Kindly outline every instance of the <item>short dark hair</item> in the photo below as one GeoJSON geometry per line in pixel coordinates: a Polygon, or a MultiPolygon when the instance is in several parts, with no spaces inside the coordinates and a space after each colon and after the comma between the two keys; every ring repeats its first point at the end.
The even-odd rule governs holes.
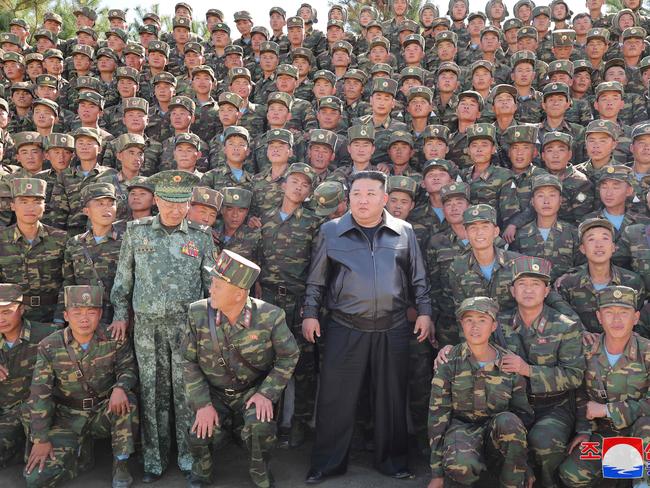
{"type": "Polygon", "coordinates": [[[361,171],[353,175],[350,184],[350,190],[351,190],[355,182],[362,179],[366,179],[378,181],[382,184],[382,188],[386,193],[387,187],[387,178],[385,174],[379,171],[373,170],[368,170],[364,171],[361,171]]]}

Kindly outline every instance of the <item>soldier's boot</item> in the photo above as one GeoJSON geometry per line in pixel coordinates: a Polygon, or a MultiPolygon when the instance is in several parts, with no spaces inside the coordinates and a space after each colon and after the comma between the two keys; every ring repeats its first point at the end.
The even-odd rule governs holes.
{"type": "Polygon", "coordinates": [[[256,487],[261,488],[274,488],[275,486],[274,478],[270,470],[269,464],[268,455],[265,455],[262,463],[258,462],[254,463],[256,466],[251,466],[249,473],[252,480],[256,487]]]}
{"type": "Polygon", "coordinates": [[[294,419],[289,432],[288,444],[290,448],[296,448],[300,446],[304,443],[305,439],[305,425],[301,420],[294,419]]]}
{"type": "Polygon", "coordinates": [[[94,443],[92,437],[89,435],[85,435],[82,440],[79,448],[78,467],[78,473],[84,473],[93,469],[95,464],[94,447],[94,443]]]}
{"type": "Polygon", "coordinates": [[[122,460],[114,459],[113,464],[112,488],[129,488],[133,482],[133,478],[130,473],[128,467],[128,460],[122,460]]]}
{"type": "Polygon", "coordinates": [[[278,430],[278,443],[277,447],[281,449],[288,449],[290,446],[290,438],[291,428],[279,427],[278,430]]]}

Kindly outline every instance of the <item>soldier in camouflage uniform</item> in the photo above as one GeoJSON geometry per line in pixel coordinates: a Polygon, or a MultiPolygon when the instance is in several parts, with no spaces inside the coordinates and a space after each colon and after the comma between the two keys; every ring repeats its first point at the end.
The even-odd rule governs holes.
{"type": "Polygon", "coordinates": [[[260,252],[261,230],[257,228],[251,228],[246,222],[252,199],[252,192],[246,189],[235,187],[226,187],[221,189],[223,196],[223,202],[221,212],[221,216],[212,232],[216,248],[230,250],[253,262],[260,262],[260,252]]]}
{"type": "Polygon", "coordinates": [[[539,140],[542,141],[546,132],[561,132],[571,135],[573,144],[572,149],[572,161],[582,162],[585,158],[585,129],[580,125],[566,121],[566,115],[567,111],[571,105],[571,98],[569,86],[561,82],[548,83],[543,89],[542,102],[542,107],[546,116],[545,120],[539,124],[539,140]]]}
{"type": "Polygon", "coordinates": [[[140,171],[144,161],[144,151],[146,147],[145,138],[138,134],[127,133],[119,136],[116,140],[113,146],[116,151],[117,161],[120,168],[119,173],[111,175],[107,180],[114,185],[117,204],[117,220],[122,220],[127,218],[129,210],[128,205],[128,188],[131,182],[136,178],[140,176],[140,171]]]}
{"type": "Polygon", "coordinates": [[[371,163],[372,157],[376,148],[375,143],[375,130],[373,126],[369,125],[354,125],[348,129],[347,133],[348,147],[348,151],[352,160],[352,164],[348,166],[343,166],[338,168],[329,175],[326,179],[337,181],[342,184],[348,189],[352,178],[357,172],[377,169],[371,163]]]}
{"type": "Polygon", "coordinates": [[[439,366],[433,378],[430,401],[428,426],[431,449],[430,465],[433,478],[428,488],[441,488],[445,486],[470,486],[477,482],[482,473],[490,466],[498,466],[499,486],[512,488],[523,487],[527,474],[527,453],[526,426],[531,424],[533,413],[526,394],[526,380],[521,375],[501,372],[501,364],[510,352],[491,342],[490,335],[497,328],[496,316],[500,306],[492,299],[483,295],[463,300],[457,312],[467,340],[453,348],[449,355],[449,361],[439,366]]]}
{"type": "Polygon", "coordinates": [[[213,138],[208,141],[209,151],[209,158],[208,169],[211,170],[216,168],[225,164],[224,145],[225,141],[224,132],[230,127],[238,126],[238,123],[241,116],[240,110],[243,105],[243,99],[238,95],[234,93],[225,91],[219,94],[218,101],[218,114],[219,120],[222,126],[213,138]]]}
{"type": "Polygon", "coordinates": [[[27,438],[29,430],[29,414],[27,402],[39,342],[56,330],[48,324],[30,321],[24,318],[25,306],[21,286],[4,282],[0,287],[0,358],[0,467],[6,467],[15,456],[22,453],[20,450],[27,438]]]}
{"type": "Polygon", "coordinates": [[[244,127],[249,131],[251,138],[255,139],[263,134],[264,130],[264,114],[262,108],[253,102],[250,98],[253,86],[251,79],[251,75],[248,69],[239,67],[229,69],[227,80],[228,80],[227,90],[240,96],[244,101],[243,105],[240,109],[241,115],[238,124],[244,127]]]}
{"type": "Polygon", "coordinates": [[[193,188],[192,196],[190,200],[190,208],[187,217],[189,222],[211,228],[215,225],[217,217],[221,208],[223,199],[223,195],[218,191],[203,187],[198,186],[193,188]]]}
{"type": "MultiPolygon", "coordinates": [[[[601,463],[580,459],[582,453],[581,442],[592,441],[599,447],[604,438],[615,436],[630,436],[642,438],[645,446],[650,440],[650,420],[647,415],[650,360],[650,343],[632,331],[639,318],[637,310],[639,297],[633,289],[626,286],[608,286],[599,292],[597,298],[597,317],[604,333],[586,352],[586,367],[583,384],[577,393],[576,435],[569,447],[569,456],[559,467],[559,476],[566,486],[579,487],[593,486],[602,476],[601,463]]],[[[647,484],[647,476],[640,485],[647,484]]]]}
{"type": "Polygon", "coordinates": [[[242,424],[240,435],[250,453],[249,473],[256,487],[269,488],[275,485],[269,469],[270,451],[276,439],[276,425],[273,410],[293,372],[299,357],[298,347],[286,323],[284,312],[278,307],[248,296],[248,291],[260,273],[260,267],[231,251],[223,251],[209,269],[212,277],[209,299],[191,303],[181,347],[183,358],[183,374],[189,408],[196,416],[188,435],[193,457],[192,472],[188,486],[196,488],[209,484],[212,473],[212,458],[210,445],[222,437],[225,431],[242,424]]]}
{"type": "Polygon", "coordinates": [[[98,327],[101,317],[103,290],[99,287],[80,285],[65,287],[65,317],[69,325],[40,342],[30,392],[30,440],[32,444],[25,470],[26,485],[31,488],[50,486],[77,477],[80,469],[79,457],[83,448],[92,449],[92,438],[110,438],[113,452],[113,474],[112,487],[127,488],[134,482],[127,467],[128,458],[134,451],[134,440],[138,430],[138,410],[134,390],[138,382],[135,358],[129,341],[110,339],[98,327]]]}
{"type": "MultiPolygon", "coordinates": [[[[90,229],[69,239],[65,247],[63,267],[63,286],[80,285],[100,286],[103,291],[103,306],[101,324],[104,328],[113,321],[113,308],[110,302],[110,292],[112,288],[119,257],[122,239],[126,226],[124,222],[116,222],[116,215],[117,211],[115,187],[109,183],[92,183],[82,190],[81,199],[83,207],[83,211],[88,217],[90,229]]],[[[62,289],[59,295],[59,307],[63,307],[64,298],[62,289]]]]}
{"type": "Polygon", "coordinates": [[[60,319],[61,310],[56,310],[58,294],[62,281],[62,268],[65,244],[67,237],[65,232],[42,224],[40,220],[45,209],[44,201],[46,190],[46,183],[41,179],[16,178],[11,182],[12,200],[12,208],[16,217],[16,223],[0,231],[0,282],[17,284],[21,286],[24,295],[23,300],[27,307],[25,319],[43,322],[52,322],[54,318],[60,319]]]}
{"type": "Polygon", "coordinates": [[[115,317],[109,329],[115,337],[124,337],[128,326],[132,326],[141,384],[141,406],[143,413],[143,447],[145,478],[152,482],[160,477],[168,466],[173,433],[169,429],[171,421],[168,403],[173,394],[175,413],[175,430],[178,447],[178,463],[181,470],[190,471],[192,461],[187,445],[186,433],[190,425],[182,377],[181,356],[178,347],[178,337],[187,318],[187,306],[204,295],[209,287],[209,276],[203,267],[212,261],[213,242],[208,228],[188,223],[186,219],[192,189],[199,181],[197,177],[182,171],[164,171],[150,178],[150,183],[155,185],[155,200],[160,212],[159,216],[140,219],[129,224],[124,235],[115,279],[111,294],[115,317]],[[135,317],[129,325],[131,309],[135,317]],[[160,283],[167,283],[165,289],[161,290],[160,283]]]}
{"type": "Polygon", "coordinates": [[[295,66],[287,64],[280,64],[276,70],[276,79],[275,84],[278,91],[285,93],[291,96],[292,100],[291,109],[291,118],[285,127],[295,132],[302,132],[307,133],[309,130],[317,128],[318,124],[316,119],[316,115],[310,102],[306,100],[296,97],[295,93],[297,85],[298,76],[298,70],[295,66]]]}
{"type": "MultiPolygon", "coordinates": [[[[607,166],[618,164],[623,164],[616,161],[614,154],[618,137],[620,133],[620,129],[617,124],[608,120],[603,120],[599,119],[589,123],[585,131],[586,135],[586,155],[590,158],[576,165],[576,169],[585,174],[595,186],[598,182],[598,175],[599,171],[607,166]]],[[[573,156],[573,161],[580,161],[573,156]]],[[[596,203],[597,208],[601,203],[596,203]]]]}
{"type": "Polygon", "coordinates": [[[294,141],[293,135],[288,129],[274,129],[267,132],[264,138],[267,143],[267,157],[271,164],[267,169],[255,175],[253,179],[253,201],[251,207],[251,215],[260,217],[269,211],[277,207],[281,203],[283,196],[283,191],[281,187],[286,178],[289,165],[289,161],[292,155],[292,149],[294,141]]]}
{"type": "Polygon", "coordinates": [[[47,225],[51,225],[50,214],[49,209],[51,205],[51,201],[52,191],[60,173],[69,167],[74,154],[74,139],[71,135],[58,133],[53,133],[44,138],[44,143],[46,160],[50,162],[50,168],[37,173],[37,177],[47,182],[45,203],[47,211],[42,221],[47,225]]]}
{"type": "Polygon", "coordinates": [[[45,160],[43,148],[43,139],[38,132],[32,131],[18,132],[13,136],[15,153],[13,158],[19,163],[20,167],[12,172],[1,177],[5,182],[9,182],[14,178],[34,178],[38,173],[42,172],[45,160]]]}
{"type": "Polygon", "coordinates": [[[595,89],[595,100],[593,104],[595,109],[598,114],[598,120],[608,121],[618,125],[618,130],[615,137],[617,143],[613,158],[620,164],[626,164],[631,158],[630,146],[632,128],[621,120],[620,115],[625,107],[624,96],[624,87],[617,81],[603,81],[598,84],[595,89]]]}
{"type": "Polygon", "coordinates": [[[223,139],[221,144],[222,150],[220,151],[218,159],[223,158],[223,162],[220,161],[214,165],[213,169],[205,173],[201,179],[201,185],[220,191],[225,187],[239,187],[251,190],[253,185],[253,175],[245,168],[247,159],[250,154],[250,135],[247,129],[243,127],[234,125],[226,128],[221,135],[217,136],[223,139]]]}
{"type": "MultiPolygon", "coordinates": [[[[520,123],[532,123],[536,124],[541,122],[543,114],[542,105],[542,94],[533,87],[537,78],[536,73],[538,69],[538,62],[534,53],[526,50],[515,52],[511,59],[513,84],[518,91],[517,110],[515,117],[520,123]]],[[[519,30],[518,39],[524,31],[536,37],[538,32],[532,27],[524,27],[519,30]]]]}

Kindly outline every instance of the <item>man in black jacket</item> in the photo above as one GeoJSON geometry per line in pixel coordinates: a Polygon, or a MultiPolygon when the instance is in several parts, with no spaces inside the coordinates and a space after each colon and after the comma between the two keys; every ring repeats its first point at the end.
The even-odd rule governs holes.
{"type": "Polygon", "coordinates": [[[375,466],[382,473],[399,479],[412,477],[407,466],[408,456],[406,412],[406,391],[408,383],[408,342],[411,333],[405,312],[411,303],[415,303],[417,317],[414,332],[422,342],[432,333],[431,306],[424,262],[412,226],[384,211],[387,199],[385,174],[375,171],[361,171],[353,177],[350,189],[350,212],[323,225],[312,249],[312,260],[307,284],[303,315],[303,336],[311,343],[322,334],[318,317],[322,306],[328,309],[329,315],[317,405],[316,440],[312,454],[311,468],[306,477],[307,484],[319,483],[329,476],[344,473],[347,467],[348,453],[354,425],[356,405],[366,376],[370,377],[375,431],[375,466]]]}

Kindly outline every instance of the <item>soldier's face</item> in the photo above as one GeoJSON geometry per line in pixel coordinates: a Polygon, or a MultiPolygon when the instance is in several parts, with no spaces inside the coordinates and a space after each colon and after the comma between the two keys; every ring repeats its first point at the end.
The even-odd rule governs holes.
{"type": "Polygon", "coordinates": [[[612,234],[607,228],[596,227],[588,230],[584,233],[581,241],[580,250],[586,257],[589,263],[602,264],[609,263],[615,250],[615,246],[612,234]]]}
{"type": "Polygon", "coordinates": [[[229,44],[230,44],[230,37],[228,33],[220,30],[212,33],[212,40],[213,44],[217,47],[223,48],[229,44]]]}
{"type": "Polygon", "coordinates": [[[532,65],[533,64],[521,62],[516,65],[512,72],[512,78],[515,85],[524,87],[529,86],[533,83],[535,76],[535,71],[532,65]]]}
{"type": "Polygon", "coordinates": [[[33,110],[34,123],[37,128],[52,128],[57,119],[56,114],[48,107],[41,105],[36,105],[33,110]]]}
{"type": "Polygon", "coordinates": [[[517,107],[514,99],[511,94],[505,93],[501,93],[495,97],[494,96],[493,107],[495,115],[514,115],[516,111],[517,107]]]}
{"type": "Polygon", "coordinates": [[[301,45],[304,39],[304,29],[301,27],[290,27],[287,32],[287,36],[291,44],[296,46],[301,45]]]}
{"type": "Polygon", "coordinates": [[[520,19],[525,25],[531,19],[532,13],[532,9],[527,5],[523,5],[519,7],[519,8],[515,13],[516,17],[520,19]]]}
{"type": "Polygon", "coordinates": [[[561,172],[566,168],[571,158],[572,153],[569,147],[563,143],[558,141],[557,141],[546,144],[543,148],[542,153],[542,158],[547,168],[551,172],[561,172]]]}
{"type": "Polygon", "coordinates": [[[208,95],[212,89],[214,84],[213,78],[207,73],[203,72],[199,72],[193,76],[192,82],[192,86],[195,92],[199,94],[208,95]]]}
{"type": "Polygon", "coordinates": [[[586,0],[586,5],[589,10],[600,10],[600,9],[604,3],[604,0],[586,0]]]}
{"type": "Polygon", "coordinates": [[[468,147],[468,152],[471,159],[474,164],[487,164],[490,162],[492,155],[495,151],[495,146],[490,140],[486,139],[476,139],[471,141],[468,147]]]}
{"type": "Polygon", "coordinates": [[[457,51],[457,49],[453,42],[441,42],[437,44],[438,50],[438,56],[441,61],[453,61],[457,51]]]}
{"type": "Polygon", "coordinates": [[[549,29],[550,25],[550,19],[548,16],[544,15],[537,15],[533,20],[533,25],[537,30],[539,32],[543,33],[547,31],[549,29]]]}
{"type": "Polygon", "coordinates": [[[355,100],[359,98],[363,91],[363,84],[359,80],[350,78],[345,78],[343,85],[344,90],[344,94],[347,99],[355,100]]]}
{"type": "Polygon", "coordinates": [[[461,224],[463,221],[463,214],[465,210],[469,207],[469,202],[465,198],[457,196],[449,198],[443,202],[443,212],[447,221],[451,224],[461,224]]]}
{"type": "Polygon", "coordinates": [[[523,171],[530,166],[537,151],[535,145],[528,143],[517,142],[510,145],[508,151],[509,158],[511,162],[513,170],[518,171],[523,171]]]}
{"type": "Polygon", "coordinates": [[[650,164],[650,135],[642,135],[636,137],[633,141],[631,145],[631,149],[633,154],[635,163],[645,166],[650,164]]]}
{"type": "Polygon", "coordinates": [[[410,194],[399,191],[392,191],[389,195],[388,201],[386,205],[386,208],[390,214],[399,219],[406,220],[414,207],[414,202],[410,194]]]}
{"type": "Polygon", "coordinates": [[[573,27],[577,35],[587,35],[588,30],[592,28],[592,23],[590,18],[586,16],[576,19],[573,23],[573,27]]]}
{"type": "Polygon", "coordinates": [[[164,54],[156,51],[148,53],[148,58],[149,64],[153,67],[157,69],[163,69],[167,63],[167,59],[164,54]]]}
{"type": "Polygon", "coordinates": [[[491,222],[485,221],[480,222],[474,222],[466,225],[466,228],[468,239],[473,250],[484,250],[492,247],[495,240],[499,233],[499,228],[491,222]]]}
{"type": "Polygon", "coordinates": [[[430,27],[433,22],[435,15],[434,11],[430,8],[426,8],[421,11],[420,18],[421,23],[428,28],[430,27]]]}
{"type": "Polygon", "coordinates": [[[27,108],[32,105],[33,98],[31,92],[24,90],[13,90],[11,97],[14,104],[18,107],[23,108],[27,108]]]}
{"type": "Polygon", "coordinates": [[[550,82],[553,83],[559,83],[559,82],[567,84],[571,88],[573,84],[573,80],[568,73],[560,72],[554,72],[550,77],[550,82]]]}
{"type": "Polygon", "coordinates": [[[447,154],[449,149],[445,140],[440,139],[436,138],[431,138],[426,140],[423,150],[424,155],[426,160],[433,159],[444,159],[447,154]]]}
{"type": "Polygon", "coordinates": [[[278,57],[275,53],[271,52],[265,52],[260,55],[260,59],[259,64],[263,71],[268,72],[274,72],[278,65],[278,57]]]}
{"type": "Polygon", "coordinates": [[[516,280],[510,288],[510,292],[515,299],[520,309],[536,309],[543,305],[545,297],[548,295],[550,289],[547,283],[540,278],[525,276],[516,280]]]}
{"type": "Polygon", "coordinates": [[[385,193],[383,185],[379,181],[368,179],[360,179],[353,182],[349,196],[351,213],[355,220],[362,225],[365,223],[378,223],[389,196],[385,193]]]}
{"type": "Polygon", "coordinates": [[[319,100],[324,97],[331,96],[336,94],[336,88],[328,80],[324,79],[319,79],[314,82],[313,90],[312,88],[313,93],[317,100],[319,100]]]}
{"type": "Polygon", "coordinates": [[[270,126],[275,127],[282,127],[291,119],[291,114],[288,108],[283,104],[278,102],[269,104],[267,111],[267,120],[270,126]]]}
{"type": "Polygon", "coordinates": [[[296,173],[288,175],[288,176],[282,185],[284,190],[284,197],[292,203],[295,204],[301,204],[311,194],[312,188],[311,180],[305,175],[296,173]]]}
{"type": "Polygon", "coordinates": [[[395,106],[395,101],[393,96],[387,93],[380,92],[376,92],[371,96],[370,100],[371,106],[373,113],[382,116],[387,116],[395,106]]]}
{"type": "Polygon", "coordinates": [[[418,63],[424,58],[424,53],[421,46],[417,43],[411,42],[404,48],[403,52],[404,58],[407,63],[418,63]]]}
{"type": "Polygon", "coordinates": [[[116,68],[116,63],[114,59],[108,56],[100,56],[97,61],[97,67],[100,72],[114,72],[116,68]]]}
{"type": "Polygon", "coordinates": [[[216,209],[204,205],[196,204],[191,204],[188,214],[188,220],[206,226],[211,227],[215,224],[218,213],[216,209]]]}
{"type": "Polygon", "coordinates": [[[367,26],[367,24],[373,20],[373,15],[368,10],[364,10],[359,16],[359,23],[363,26],[367,26]]]}
{"type": "Polygon", "coordinates": [[[591,87],[591,77],[588,71],[583,70],[574,74],[573,90],[578,93],[586,93],[591,87]]]}
{"type": "Polygon", "coordinates": [[[75,338],[81,342],[87,342],[91,337],[99,324],[102,314],[102,309],[94,307],[70,307],[65,310],[64,317],[71,329],[75,338]]]}
{"type": "Polygon", "coordinates": [[[610,211],[615,210],[617,214],[625,210],[625,205],[627,198],[632,197],[634,193],[631,185],[623,181],[611,179],[607,179],[600,182],[598,186],[600,198],[605,208],[610,211]]]}
{"type": "Polygon", "coordinates": [[[252,21],[251,21],[247,19],[241,19],[236,21],[236,27],[242,36],[247,36],[250,32],[253,26],[252,21]]]}
{"type": "Polygon", "coordinates": [[[408,7],[408,4],[407,0],[394,0],[393,3],[393,10],[396,16],[404,16],[408,7]]]}
{"type": "Polygon", "coordinates": [[[98,119],[102,112],[99,106],[91,102],[87,101],[80,101],[79,103],[77,112],[82,123],[95,123],[98,119]]]}
{"type": "Polygon", "coordinates": [[[626,56],[639,56],[642,54],[644,47],[644,43],[643,39],[634,38],[630,39],[626,39],[623,43],[623,54],[626,56]]]}
{"type": "Polygon", "coordinates": [[[150,42],[156,39],[156,38],[157,37],[150,33],[142,33],[140,34],[139,35],[140,43],[146,50],[148,47],[150,42]]]}
{"type": "Polygon", "coordinates": [[[238,108],[231,104],[227,103],[219,106],[219,118],[223,125],[227,127],[227,126],[236,125],[240,118],[241,114],[238,108]]]}
{"type": "Polygon", "coordinates": [[[318,172],[323,172],[334,159],[334,153],[331,147],[325,144],[315,144],[313,143],[309,145],[308,153],[309,157],[309,164],[318,172]]]}
{"type": "Polygon", "coordinates": [[[27,64],[27,69],[26,67],[27,74],[31,80],[35,80],[37,76],[38,76],[44,73],[44,69],[42,63],[37,61],[34,61],[27,64]]]}
{"type": "Polygon", "coordinates": [[[30,144],[25,144],[18,149],[16,155],[16,159],[24,169],[32,173],[42,170],[44,158],[42,147],[30,144]]]}
{"type": "Polygon", "coordinates": [[[326,35],[328,43],[333,43],[342,40],[344,37],[344,32],[337,26],[330,26],[326,31],[326,35]]]}
{"type": "Polygon", "coordinates": [[[128,197],[128,205],[131,210],[136,211],[141,211],[151,209],[153,205],[154,201],[154,195],[150,191],[143,188],[136,187],[129,190],[128,197]]]}
{"type": "Polygon", "coordinates": [[[375,147],[372,141],[368,140],[358,139],[353,141],[348,145],[348,148],[352,161],[358,164],[364,164],[370,161],[375,150],[375,147]]]}
{"type": "Polygon", "coordinates": [[[117,84],[118,92],[122,98],[127,98],[136,96],[138,84],[135,81],[129,78],[119,78],[117,84]]]}
{"type": "Polygon", "coordinates": [[[268,144],[267,151],[267,157],[271,163],[280,164],[284,164],[288,161],[292,154],[292,151],[290,145],[284,142],[280,141],[272,141],[268,144]]]}
{"type": "Polygon", "coordinates": [[[368,59],[373,63],[385,63],[388,58],[389,52],[382,46],[375,46],[369,51],[368,59]]]}
{"type": "Polygon", "coordinates": [[[247,217],[248,213],[248,208],[244,208],[231,206],[224,206],[221,211],[224,222],[226,229],[230,230],[234,230],[239,228],[245,221],[247,217]]]}
{"type": "Polygon", "coordinates": [[[585,146],[587,154],[590,158],[599,161],[607,160],[610,159],[613,152],[616,147],[616,142],[608,133],[589,133],[586,138],[585,146]]]}
{"type": "Polygon", "coordinates": [[[485,21],[480,17],[474,17],[468,24],[468,32],[473,36],[478,36],[483,28],[485,28],[485,21]]]}
{"type": "Polygon", "coordinates": [[[41,86],[37,86],[36,90],[36,94],[37,98],[45,98],[56,102],[58,95],[58,90],[54,87],[42,85],[41,86]]]}
{"type": "Polygon", "coordinates": [[[99,143],[94,139],[90,137],[83,136],[75,138],[75,151],[78,157],[82,161],[87,161],[96,160],[99,153],[100,147],[99,143]]]}
{"type": "Polygon", "coordinates": [[[429,116],[432,110],[432,106],[428,100],[422,97],[417,96],[412,99],[408,104],[407,109],[410,115],[415,118],[423,118],[429,116]]]}
{"type": "Polygon", "coordinates": [[[53,169],[58,173],[69,167],[73,154],[74,153],[70,150],[62,148],[51,148],[46,151],[46,156],[50,163],[53,169]]]}
{"type": "MultiPolygon", "coordinates": [[[[270,15],[270,24],[271,28],[275,31],[278,31],[282,29],[286,24],[284,17],[278,13],[274,12],[274,13],[270,15]]],[[[337,11],[333,11],[332,13],[336,12],[337,11]]]]}
{"type": "Polygon", "coordinates": [[[75,19],[76,21],[76,26],[79,30],[79,28],[88,27],[93,27],[94,25],[94,21],[84,15],[77,15],[75,19]]]}
{"type": "Polygon", "coordinates": [[[422,184],[425,189],[427,193],[432,194],[439,193],[442,187],[450,183],[451,183],[452,179],[448,172],[443,169],[439,167],[434,167],[428,171],[424,177],[422,184]]]}
{"type": "Polygon", "coordinates": [[[458,1],[453,4],[451,12],[451,16],[453,21],[459,21],[465,18],[467,14],[467,8],[464,2],[458,1]]]}
{"type": "Polygon", "coordinates": [[[517,32],[519,30],[515,28],[511,28],[504,32],[504,36],[507,44],[512,45],[516,45],[517,43],[517,32]]]}
{"type": "Polygon", "coordinates": [[[625,71],[626,70],[622,67],[617,66],[609,68],[605,74],[605,81],[617,81],[624,85],[623,86],[627,85],[627,77],[625,71]]]}
{"type": "Polygon", "coordinates": [[[480,113],[480,109],[478,101],[473,98],[465,97],[458,102],[457,108],[457,112],[458,118],[467,121],[476,121],[480,113]]]}
{"type": "Polygon", "coordinates": [[[250,82],[247,78],[243,77],[238,77],[233,80],[229,86],[229,90],[237,94],[241,97],[247,100],[251,92],[251,86],[250,82]]]}
{"type": "Polygon", "coordinates": [[[631,336],[634,326],[639,322],[640,313],[628,307],[618,306],[607,306],[596,311],[596,316],[604,331],[606,337],[622,340],[631,336]]]}
{"type": "Polygon", "coordinates": [[[298,69],[299,76],[302,78],[308,75],[310,68],[310,63],[306,58],[302,57],[297,57],[292,61],[292,65],[298,69]]]}
{"type": "Polygon", "coordinates": [[[13,80],[18,78],[22,78],[24,74],[24,69],[23,65],[19,65],[16,61],[5,61],[3,68],[6,76],[8,79],[13,80]]]}
{"type": "Polygon", "coordinates": [[[547,96],[543,99],[542,106],[545,112],[553,117],[559,117],[563,116],[570,107],[571,102],[567,99],[565,95],[561,94],[552,94],[547,96]]]}
{"type": "Polygon", "coordinates": [[[493,3],[490,9],[490,18],[493,19],[499,20],[504,18],[504,8],[503,4],[496,2],[497,3],[493,3]]]}
{"type": "Polygon", "coordinates": [[[194,171],[197,162],[201,155],[201,152],[191,144],[187,143],[181,143],[176,145],[174,152],[174,158],[177,164],[177,168],[180,170],[190,171],[194,171]]]}
{"type": "Polygon", "coordinates": [[[212,277],[210,289],[210,303],[213,309],[221,309],[225,306],[228,307],[232,307],[233,303],[241,302],[247,298],[248,291],[237,287],[217,277],[212,277]]]}
{"type": "Polygon", "coordinates": [[[392,163],[396,165],[401,166],[408,164],[410,159],[413,154],[413,150],[411,146],[407,143],[398,141],[390,145],[388,149],[388,154],[390,159],[392,163]]]}
{"type": "Polygon", "coordinates": [[[11,208],[14,212],[16,216],[16,220],[21,223],[30,224],[34,224],[42,218],[45,210],[45,202],[43,198],[33,197],[27,197],[21,196],[13,199],[11,203],[11,208]]]}
{"type": "Polygon", "coordinates": [[[141,148],[137,147],[128,147],[117,154],[118,160],[122,163],[122,167],[129,171],[138,173],[144,161],[144,152],[141,148]]]}
{"type": "Polygon", "coordinates": [[[73,63],[75,70],[79,71],[86,72],[90,69],[91,65],[91,60],[86,56],[81,54],[77,54],[73,56],[73,63]]]}
{"type": "Polygon", "coordinates": [[[10,303],[12,304],[0,306],[0,334],[6,337],[15,335],[19,333],[22,322],[22,318],[24,307],[19,303],[10,303]]]}
{"type": "Polygon", "coordinates": [[[242,67],[244,66],[243,61],[243,57],[238,53],[232,53],[225,56],[225,60],[224,63],[226,67],[228,69],[236,67],[242,67]]]}
{"type": "Polygon", "coordinates": [[[251,37],[251,48],[253,52],[258,53],[260,48],[261,43],[267,41],[265,34],[255,32],[251,37]]]}
{"type": "Polygon", "coordinates": [[[485,52],[495,52],[500,45],[499,38],[495,33],[489,32],[482,36],[481,41],[481,49],[485,52]]]}
{"type": "Polygon", "coordinates": [[[184,27],[175,27],[173,30],[173,37],[176,42],[180,44],[186,44],[189,40],[190,34],[189,29],[188,29],[184,27]]]}
{"type": "Polygon", "coordinates": [[[243,137],[235,136],[231,136],[224,142],[224,151],[227,161],[232,163],[239,164],[243,163],[249,155],[249,144],[243,137]]]}
{"type": "Polygon", "coordinates": [[[552,49],[553,55],[554,53],[556,59],[561,60],[569,60],[573,50],[573,46],[554,46],[552,49]]]}
{"type": "Polygon", "coordinates": [[[554,19],[558,19],[562,20],[566,18],[567,12],[566,6],[562,3],[558,3],[552,6],[552,14],[554,19]]]}
{"type": "Polygon", "coordinates": [[[337,49],[332,55],[332,67],[345,67],[349,66],[350,62],[350,56],[347,51],[341,49],[337,49]]]}
{"type": "Polygon", "coordinates": [[[535,190],[531,203],[536,212],[537,215],[543,217],[552,217],[557,216],[561,205],[561,193],[557,188],[549,186],[542,187],[535,190]]]}
{"type": "Polygon", "coordinates": [[[471,346],[475,345],[476,346],[487,344],[492,333],[496,328],[496,322],[492,317],[485,313],[474,311],[469,311],[464,313],[461,319],[461,324],[466,342],[471,346]]]}
{"type": "Polygon", "coordinates": [[[631,15],[626,13],[626,14],[621,15],[619,19],[619,29],[622,31],[627,28],[632,27],[635,25],[635,18],[631,15]]]}
{"type": "MultiPolygon", "coordinates": [[[[134,53],[130,53],[125,56],[125,65],[133,68],[139,71],[142,67],[144,63],[144,58],[134,53]]],[[[90,62],[89,58],[85,58],[89,61],[88,64],[88,68],[90,68],[90,62]]]]}
{"type": "Polygon", "coordinates": [[[487,90],[491,87],[493,80],[492,75],[490,71],[484,68],[477,68],[472,75],[472,84],[473,88],[477,91],[482,91],[487,90]]]}
{"type": "Polygon", "coordinates": [[[538,47],[538,40],[534,38],[529,37],[525,37],[517,40],[517,51],[527,50],[535,52],[538,47]]]}
{"type": "Polygon", "coordinates": [[[142,111],[138,109],[134,109],[132,110],[128,110],[124,112],[123,120],[126,127],[129,132],[133,132],[138,133],[143,132],[147,125],[148,121],[148,115],[142,111]]]}
{"type": "Polygon", "coordinates": [[[160,218],[163,224],[170,227],[174,227],[180,225],[183,220],[186,216],[189,210],[189,202],[171,202],[163,199],[156,195],[154,198],[159,211],[160,218]]]}
{"type": "Polygon", "coordinates": [[[291,76],[285,75],[281,75],[276,78],[276,85],[279,91],[287,93],[292,94],[296,88],[297,80],[291,76]]]}
{"type": "Polygon", "coordinates": [[[602,58],[606,51],[607,45],[604,40],[599,38],[597,39],[592,39],[587,42],[585,49],[588,58],[593,59],[598,59],[602,58]]]}
{"type": "Polygon", "coordinates": [[[170,114],[170,121],[173,128],[177,130],[184,130],[188,128],[192,123],[193,115],[187,109],[183,107],[178,106],[171,109],[170,114]]]}
{"type": "Polygon", "coordinates": [[[94,199],[88,202],[83,210],[83,214],[87,216],[93,226],[111,226],[115,220],[117,211],[117,205],[115,200],[111,198],[100,198],[98,199],[94,199]]]}
{"type": "Polygon", "coordinates": [[[202,64],[204,60],[203,56],[199,53],[194,51],[190,51],[185,53],[184,62],[185,67],[190,70],[202,64]]]}

